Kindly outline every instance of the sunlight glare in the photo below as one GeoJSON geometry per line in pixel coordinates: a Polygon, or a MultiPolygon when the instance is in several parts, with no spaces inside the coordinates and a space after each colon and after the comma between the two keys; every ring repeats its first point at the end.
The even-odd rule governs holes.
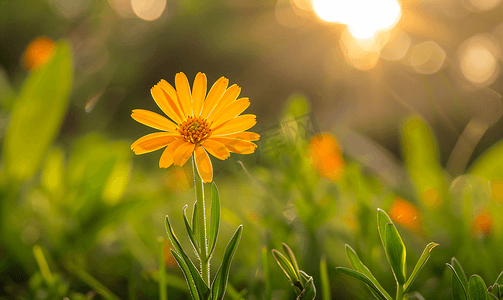
{"type": "Polygon", "coordinates": [[[488,35],[478,35],[469,39],[462,44],[458,53],[461,71],[465,77],[468,80],[475,84],[486,86],[494,82],[499,74],[500,70],[498,62],[499,50],[496,42],[488,35]]]}
{"type": "Polygon", "coordinates": [[[360,39],[366,39],[372,37],[376,32],[391,29],[397,23],[401,16],[401,8],[399,4],[396,0],[356,0],[352,1],[332,0],[313,0],[313,9],[320,19],[329,22],[340,23],[348,25],[349,30],[354,37],[360,39]]]}

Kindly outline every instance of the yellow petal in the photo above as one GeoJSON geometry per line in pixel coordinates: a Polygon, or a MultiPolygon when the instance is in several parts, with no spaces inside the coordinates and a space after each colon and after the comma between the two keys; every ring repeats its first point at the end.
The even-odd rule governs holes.
{"type": "Polygon", "coordinates": [[[180,145],[184,144],[186,142],[183,140],[175,140],[174,142],[170,143],[161,156],[159,163],[159,167],[162,168],[167,168],[173,164],[174,160],[174,153],[176,149],[178,149],[180,145]]]}
{"type": "Polygon", "coordinates": [[[216,127],[212,129],[212,135],[221,135],[237,133],[248,129],[252,127],[256,124],[256,116],[251,114],[246,115],[242,115],[223,123],[216,127]]]}
{"type": "Polygon", "coordinates": [[[223,160],[227,159],[230,155],[230,153],[226,146],[220,142],[210,139],[209,139],[205,141],[202,145],[207,152],[221,160],[223,160]]]}
{"type": "Polygon", "coordinates": [[[195,116],[199,116],[201,112],[204,103],[204,99],[206,95],[207,89],[207,79],[205,74],[200,72],[196,75],[196,76],[194,81],[192,95],[192,107],[193,115],[195,116]]]}
{"type": "Polygon", "coordinates": [[[164,117],[156,113],[149,111],[141,109],[136,109],[132,111],[132,118],[141,123],[150,127],[161,130],[175,132],[177,128],[176,124],[164,117]]]}
{"type": "Polygon", "coordinates": [[[176,103],[176,97],[174,101],[159,85],[155,85],[151,90],[151,93],[154,100],[164,113],[170,118],[177,123],[180,124],[182,123],[182,115],[176,103]]]}
{"type": "Polygon", "coordinates": [[[228,83],[228,79],[224,78],[226,77],[222,77],[216,81],[210,90],[204,103],[203,108],[201,115],[201,117],[206,119],[210,114],[221,99],[227,87],[228,83]]]}
{"type": "Polygon", "coordinates": [[[235,101],[239,94],[241,90],[241,88],[235,84],[234,84],[226,90],[221,99],[215,107],[214,109],[208,117],[208,121],[213,121],[216,116],[228,105],[234,101],[235,101]]]}
{"type": "Polygon", "coordinates": [[[181,72],[176,74],[175,79],[175,83],[176,89],[181,106],[185,114],[185,117],[193,115],[191,105],[192,100],[191,99],[191,95],[190,86],[187,78],[185,74],[181,72]]]}
{"type": "Polygon", "coordinates": [[[179,133],[161,132],[156,132],[158,133],[153,133],[142,137],[137,140],[131,145],[131,149],[133,150],[135,154],[142,154],[154,151],[166,146],[171,143],[175,140],[175,136],[179,136],[179,133]]]}
{"type": "Polygon", "coordinates": [[[195,148],[195,152],[194,153],[197,169],[198,172],[203,181],[203,182],[208,183],[212,181],[213,177],[213,172],[211,160],[206,152],[202,147],[199,146],[195,148]]]}
{"type": "Polygon", "coordinates": [[[245,154],[249,154],[254,152],[257,147],[257,145],[249,141],[235,139],[229,138],[216,138],[212,137],[208,140],[216,141],[221,143],[226,146],[228,150],[235,153],[245,154]]]}
{"type": "Polygon", "coordinates": [[[233,102],[223,109],[215,118],[213,123],[215,127],[223,123],[224,122],[236,117],[249,107],[250,103],[250,102],[247,98],[243,98],[233,102]]]}
{"type": "Polygon", "coordinates": [[[253,132],[245,131],[244,132],[234,133],[235,134],[219,135],[212,135],[212,137],[221,137],[232,138],[250,141],[255,141],[259,140],[260,136],[259,134],[253,132]]]}
{"type": "Polygon", "coordinates": [[[177,93],[175,89],[167,82],[165,80],[161,80],[157,85],[160,86],[166,95],[166,97],[172,99],[175,106],[176,106],[177,110],[174,110],[179,112],[182,122],[186,120],[187,116],[184,110],[177,93]]]}
{"type": "Polygon", "coordinates": [[[173,159],[174,165],[181,166],[189,159],[191,155],[194,151],[195,144],[194,144],[190,142],[185,142],[175,150],[173,159]]]}

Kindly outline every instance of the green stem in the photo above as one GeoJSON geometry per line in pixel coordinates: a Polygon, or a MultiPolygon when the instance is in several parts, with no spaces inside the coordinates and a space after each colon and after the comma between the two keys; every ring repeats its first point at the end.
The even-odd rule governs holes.
{"type": "Polygon", "coordinates": [[[210,283],[209,270],[210,266],[209,263],[209,259],[207,256],[207,248],[206,223],[206,216],[204,196],[204,184],[201,178],[198,173],[195,162],[195,158],[196,157],[192,156],[192,162],[194,178],[194,183],[196,194],[196,201],[198,201],[198,213],[199,238],[199,253],[201,273],[203,280],[209,287],[210,283]]]}
{"type": "Polygon", "coordinates": [[[35,245],[34,247],[33,245],[33,252],[37,263],[40,269],[42,276],[46,283],[48,287],[52,287],[52,286],[54,282],[52,274],[49,267],[42,250],[40,246],[39,245],[35,245]]]}
{"type": "Polygon", "coordinates": [[[166,270],[164,254],[164,238],[162,237],[158,237],[158,241],[157,239],[159,250],[159,288],[160,300],[167,300],[166,278],[166,270]]]}
{"type": "Polygon", "coordinates": [[[399,282],[397,285],[397,291],[396,300],[403,300],[403,284],[402,286],[399,282]]]}

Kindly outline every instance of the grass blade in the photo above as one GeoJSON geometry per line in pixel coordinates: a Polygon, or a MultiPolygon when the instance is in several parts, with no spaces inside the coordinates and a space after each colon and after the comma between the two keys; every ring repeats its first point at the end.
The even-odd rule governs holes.
{"type": "Polygon", "coordinates": [[[230,267],[233,257],[236,251],[240,241],[242,233],[243,226],[241,224],[236,231],[226,247],[223,260],[221,265],[216,275],[211,287],[211,300],[222,300],[224,296],[228,280],[230,267]]]}
{"type": "Polygon", "coordinates": [[[425,248],[423,252],[415,266],[410,276],[404,286],[404,294],[407,293],[407,292],[411,285],[414,281],[418,274],[429,259],[431,250],[435,247],[439,245],[438,244],[431,242],[425,248]]]}
{"type": "MultiPolygon", "coordinates": [[[[347,255],[352,267],[357,271],[365,275],[380,291],[385,297],[386,299],[391,300],[392,300],[391,296],[387,293],[367,267],[363,264],[356,253],[350,246],[346,244],[346,251],[347,255]]],[[[372,288],[369,289],[373,292],[372,288]]]]}
{"type": "Polygon", "coordinates": [[[265,299],[267,300],[271,300],[272,298],[271,285],[271,281],[269,269],[268,250],[265,246],[262,250],[262,259],[264,278],[264,283],[265,289],[264,287],[265,293],[265,299]]]}
{"type": "Polygon", "coordinates": [[[208,257],[212,257],[211,256],[215,248],[218,236],[220,217],[220,201],[217,187],[215,183],[212,184],[211,198],[212,198],[210,215],[209,238],[209,248],[208,257]]]}
{"type": "Polygon", "coordinates": [[[347,268],[341,267],[337,267],[336,269],[337,271],[342,273],[353,277],[358,279],[366,284],[372,289],[373,293],[374,296],[381,300],[388,300],[388,299],[367,276],[357,271],[347,268]]]}
{"type": "Polygon", "coordinates": [[[322,300],[328,300],[332,299],[331,297],[330,282],[328,273],[326,257],[324,256],[323,256],[320,261],[320,273],[322,289],[322,300]]]}

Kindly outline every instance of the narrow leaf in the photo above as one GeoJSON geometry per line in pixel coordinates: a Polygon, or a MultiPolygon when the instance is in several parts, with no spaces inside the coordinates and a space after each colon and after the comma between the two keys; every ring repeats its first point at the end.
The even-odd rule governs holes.
{"type": "MultiPolygon", "coordinates": [[[[365,275],[380,291],[388,300],[392,300],[391,296],[385,291],[371,272],[361,261],[356,253],[350,246],[346,244],[346,251],[347,255],[352,267],[357,271],[365,275]]],[[[369,287],[372,292],[373,292],[373,289],[369,287]]]]}
{"type": "Polygon", "coordinates": [[[267,247],[262,248],[262,261],[264,277],[264,282],[265,298],[266,300],[270,300],[272,299],[271,286],[271,281],[269,267],[269,263],[267,247]]]}
{"type": "Polygon", "coordinates": [[[468,293],[468,285],[464,287],[462,280],[459,275],[457,271],[455,269],[451,264],[447,263],[446,265],[452,270],[453,274],[452,283],[453,299],[456,300],[466,300],[470,299],[468,293]],[[459,283],[457,284],[453,283],[455,282],[459,283]]]}
{"type": "MultiPolygon", "coordinates": [[[[278,264],[287,276],[289,280],[293,283],[299,282],[300,284],[300,278],[298,277],[296,272],[294,268],[288,259],[276,249],[273,249],[272,252],[274,258],[278,264]]],[[[302,286],[300,288],[302,291],[302,286]]]]}
{"type": "Polygon", "coordinates": [[[503,271],[502,271],[497,278],[495,282],[496,283],[502,285],[503,283],[503,271]]]}
{"type": "Polygon", "coordinates": [[[198,205],[197,206],[197,201],[194,202],[192,217],[192,227],[194,239],[197,241],[199,241],[199,230],[197,213],[198,205]]]}
{"type": "Polygon", "coordinates": [[[439,245],[438,244],[431,242],[425,248],[423,252],[415,266],[410,276],[404,286],[404,295],[408,290],[421,270],[428,260],[429,259],[431,250],[435,247],[439,245]]]}
{"type": "Polygon", "coordinates": [[[311,276],[309,276],[304,289],[301,293],[297,298],[297,300],[314,300],[316,297],[316,290],[313,279],[311,276]]]}
{"type": "Polygon", "coordinates": [[[183,216],[186,229],[187,233],[188,233],[189,239],[193,248],[195,255],[196,253],[197,258],[199,258],[199,251],[197,241],[194,236],[193,233],[193,231],[187,218],[186,211],[188,205],[185,205],[182,210],[183,212],[183,216]]]}
{"type": "Polygon", "coordinates": [[[386,242],[385,241],[386,247],[386,254],[396,280],[398,284],[402,285],[405,283],[406,269],[406,249],[400,236],[394,224],[392,223],[388,223],[385,230],[386,242]]]}
{"type": "Polygon", "coordinates": [[[330,286],[330,282],[328,273],[326,257],[324,256],[323,256],[320,261],[320,273],[322,289],[322,299],[324,300],[328,300],[332,299],[331,294],[330,286]]]}
{"type": "Polygon", "coordinates": [[[469,280],[469,283],[468,283],[471,300],[487,300],[488,296],[487,288],[485,283],[482,278],[478,275],[472,275],[469,280]]]}
{"type": "Polygon", "coordinates": [[[10,117],[10,122],[6,131],[3,143],[4,169],[6,176],[21,181],[30,177],[36,172],[48,149],[55,137],[62,123],[68,103],[73,74],[72,50],[67,42],[58,42],[56,50],[53,56],[45,65],[32,72],[24,82],[20,92],[14,103],[10,117]]]}
{"type": "Polygon", "coordinates": [[[196,286],[199,295],[202,300],[209,299],[210,291],[208,287],[204,282],[196,268],[183,249],[176,236],[169,222],[168,216],[166,216],[166,230],[171,241],[176,250],[183,260],[187,266],[191,276],[196,286]]]}
{"type": "Polygon", "coordinates": [[[283,243],[282,244],[283,249],[288,256],[289,260],[291,263],[298,278],[301,279],[302,279],[300,275],[300,270],[298,266],[298,264],[292,250],[291,250],[287,244],[283,243]]]}
{"type": "Polygon", "coordinates": [[[223,260],[221,265],[216,275],[211,287],[211,300],[220,300],[224,297],[228,280],[230,267],[232,260],[240,241],[242,233],[243,226],[241,224],[236,231],[226,247],[223,260]]]}
{"type": "Polygon", "coordinates": [[[213,183],[212,186],[211,198],[212,198],[211,208],[210,215],[209,238],[209,248],[208,257],[210,257],[214,251],[218,236],[219,227],[220,219],[220,202],[219,195],[217,187],[215,183],[213,183]]]}
{"type": "Polygon", "coordinates": [[[188,287],[189,285],[189,290],[193,300],[201,300],[198,293],[192,277],[188,268],[188,267],[182,259],[178,254],[177,252],[172,249],[171,248],[171,252],[173,256],[177,262],[183,273],[186,280],[188,287]]]}
{"type": "Polygon", "coordinates": [[[358,279],[368,285],[372,290],[375,297],[381,300],[387,300],[386,295],[382,294],[378,287],[365,275],[357,271],[350,269],[342,267],[337,267],[336,270],[344,274],[349,275],[353,277],[358,279]]]}
{"type": "Polygon", "coordinates": [[[377,221],[379,235],[383,246],[386,251],[386,247],[385,243],[386,241],[385,236],[385,232],[386,224],[391,223],[393,222],[390,218],[382,209],[378,208],[377,221]]]}

